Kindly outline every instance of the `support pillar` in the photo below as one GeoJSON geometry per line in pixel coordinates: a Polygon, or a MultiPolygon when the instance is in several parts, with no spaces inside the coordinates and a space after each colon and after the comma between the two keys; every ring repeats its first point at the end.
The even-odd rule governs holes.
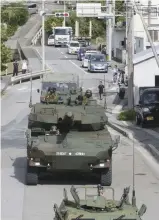
{"type": "Polygon", "coordinates": [[[79,37],[79,22],[77,21],[75,21],[75,37],[79,37]]]}
{"type": "Polygon", "coordinates": [[[90,20],[89,23],[89,37],[93,38],[92,37],[92,20],[90,20]]]}

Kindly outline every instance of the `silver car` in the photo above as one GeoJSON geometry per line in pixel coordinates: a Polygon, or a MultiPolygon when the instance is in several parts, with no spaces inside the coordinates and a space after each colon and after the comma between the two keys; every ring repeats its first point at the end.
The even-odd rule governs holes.
{"type": "Polygon", "coordinates": [[[91,72],[100,72],[107,73],[108,71],[108,65],[106,61],[105,55],[103,54],[90,54],[88,62],[88,71],[91,72]]]}

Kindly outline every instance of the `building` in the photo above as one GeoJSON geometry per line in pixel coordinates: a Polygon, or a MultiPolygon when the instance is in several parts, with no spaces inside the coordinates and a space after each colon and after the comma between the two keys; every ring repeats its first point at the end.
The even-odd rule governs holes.
{"type": "MultiPolygon", "coordinates": [[[[140,11],[148,27],[149,32],[152,39],[152,40],[156,46],[159,45],[159,1],[157,0],[150,0],[152,1],[146,0],[140,0],[140,4],[138,4],[138,8],[140,11]],[[150,6],[149,4],[148,6],[148,2],[151,2],[150,6]],[[152,9],[150,10],[149,11],[149,6],[152,9]]],[[[143,49],[145,50],[151,47],[149,42],[145,31],[141,20],[139,15],[137,13],[134,17],[134,37],[136,38],[140,38],[140,44],[143,44],[143,49]]],[[[139,51],[137,49],[136,53],[141,51],[139,51]]]]}
{"type": "MultiPolygon", "coordinates": [[[[141,87],[150,87],[159,86],[159,68],[156,61],[153,53],[151,48],[136,54],[135,53],[133,61],[134,67],[134,103],[135,105],[138,104],[139,98],[139,92],[141,87]]],[[[155,48],[159,58],[159,45],[155,48]]]]}
{"type": "Polygon", "coordinates": [[[113,51],[112,55],[113,59],[114,59],[119,62],[125,63],[126,61],[126,26],[125,22],[118,22],[115,26],[113,30],[112,39],[112,51],[113,51]]]}

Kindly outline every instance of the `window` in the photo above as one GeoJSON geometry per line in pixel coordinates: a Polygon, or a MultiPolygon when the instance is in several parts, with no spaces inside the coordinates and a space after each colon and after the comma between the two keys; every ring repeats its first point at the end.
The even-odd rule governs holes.
{"type": "Polygon", "coordinates": [[[73,47],[79,47],[79,43],[70,43],[70,46],[73,47]]]}
{"type": "Polygon", "coordinates": [[[155,42],[159,41],[159,31],[158,30],[154,30],[154,42],[155,42]]]}
{"type": "Polygon", "coordinates": [[[70,34],[70,30],[68,29],[55,29],[54,31],[55,35],[66,35],[70,34]]]}
{"type": "MultiPolygon", "coordinates": [[[[150,12],[151,17],[157,17],[157,7],[151,7],[150,12]]],[[[142,15],[146,17],[148,16],[149,12],[149,8],[147,7],[143,7],[142,10],[142,15]]]]}
{"type": "Polygon", "coordinates": [[[36,8],[38,6],[35,4],[30,4],[29,6],[28,4],[28,9],[36,8]]]}
{"type": "Polygon", "coordinates": [[[92,61],[97,62],[106,62],[105,56],[99,55],[92,55],[91,58],[92,61]]]}
{"type": "Polygon", "coordinates": [[[155,87],[159,87],[159,76],[155,76],[155,87]]]}
{"type": "Polygon", "coordinates": [[[159,40],[159,30],[149,30],[150,35],[153,42],[158,42],[159,40]]]}
{"type": "Polygon", "coordinates": [[[143,103],[146,104],[150,104],[159,103],[159,92],[158,91],[154,91],[154,92],[149,91],[144,94],[143,95],[142,99],[143,97],[143,103]]]}

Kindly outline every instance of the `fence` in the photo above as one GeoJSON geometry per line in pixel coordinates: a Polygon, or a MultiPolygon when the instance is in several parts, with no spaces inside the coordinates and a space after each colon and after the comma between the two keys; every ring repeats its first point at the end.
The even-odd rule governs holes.
{"type": "Polygon", "coordinates": [[[11,77],[11,83],[10,81],[11,85],[13,85],[18,83],[22,83],[24,81],[30,81],[32,79],[37,79],[42,77],[44,73],[51,71],[49,70],[45,70],[47,71],[43,71],[33,72],[31,74],[31,72],[24,74],[19,75],[14,77],[11,77]]]}

